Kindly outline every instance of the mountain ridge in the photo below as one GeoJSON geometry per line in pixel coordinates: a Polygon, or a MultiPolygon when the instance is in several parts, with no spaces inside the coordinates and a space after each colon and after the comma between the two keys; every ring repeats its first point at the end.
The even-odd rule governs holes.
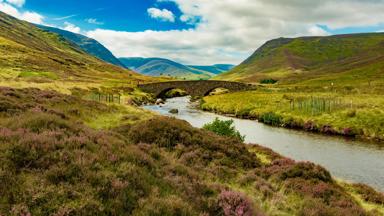
{"type": "Polygon", "coordinates": [[[169,76],[184,79],[209,79],[215,76],[220,73],[224,72],[226,67],[231,67],[228,65],[200,66],[185,65],[168,59],[155,57],[151,58],[132,57],[130,58],[121,58],[119,59],[126,67],[131,69],[142,74],[152,76],[169,76]]]}
{"type": "Polygon", "coordinates": [[[232,80],[257,83],[267,79],[274,79],[280,83],[298,83],[317,84],[328,81],[337,84],[351,84],[357,81],[357,77],[363,81],[374,80],[376,76],[381,77],[383,65],[384,51],[384,33],[361,33],[359,34],[350,34],[326,36],[299,37],[297,38],[280,38],[271,40],[267,42],[259,48],[248,58],[235,68],[228,72],[215,77],[215,79],[232,80]]]}
{"type": "Polygon", "coordinates": [[[91,55],[92,55],[102,60],[120,67],[126,67],[122,64],[118,58],[114,56],[110,50],[109,50],[103,45],[96,40],[83,35],[60,29],[52,27],[41,25],[35,25],[38,27],[44,30],[51,32],[56,33],[62,36],[69,41],[72,42],[77,45],[85,51],[91,55]]]}
{"type": "MultiPolygon", "coordinates": [[[[0,68],[2,72],[0,75],[0,83],[3,85],[9,85],[13,82],[21,83],[23,80],[23,85],[30,86],[57,86],[54,81],[65,82],[74,87],[82,83],[89,85],[112,82],[137,82],[137,80],[147,80],[152,79],[121,67],[110,64],[95,57],[89,54],[79,47],[58,34],[45,31],[28,22],[19,20],[0,11],[0,68]]],[[[60,87],[64,87],[61,82],[60,87]]]]}

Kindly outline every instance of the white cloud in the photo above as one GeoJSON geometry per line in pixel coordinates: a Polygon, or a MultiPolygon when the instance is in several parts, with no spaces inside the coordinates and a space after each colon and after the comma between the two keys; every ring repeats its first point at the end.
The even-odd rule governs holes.
{"type": "Polygon", "coordinates": [[[317,1],[301,0],[208,0],[160,0],[164,1],[172,1],[176,3],[183,14],[180,18],[183,22],[199,21],[194,29],[184,30],[160,31],[128,32],[122,32],[99,29],[88,32],[88,36],[95,38],[105,45],[118,56],[142,56],[147,57],[156,56],[169,58],[187,63],[198,64],[227,63],[239,63],[251,54],[256,49],[268,40],[279,37],[293,37],[311,35],[323,35],[330,34],[318,26],[325,25],[332,29],[351,27],[373,26],[382,23],[384,19],[384,0],[344,0],[340,1],[328,0],[317,1]]]}
{"type": "Polygon", "coordinates": [[[77,26],[71,23],[67,22],[65,22],[64,25],[65,26],[61,29],[68,31],[79,34],[81,31],[80,27],[77,26]]]}
{"type": "Polygon", "coordinates": [[[18,8],[8,3],[12,2],[16,4],[17,2],[21,4],[22,3],[24,3],[24,1],[20,1],[12,0],[14,1],[9,0],[6,2],[7,1],[2,1],[0,0],[0,11],[1,11],[17,18],[23,20],[33,23],[38,24],[44,24],[44,16],[41,15],[35,12],[27,11],[21,12],[18,8]]]}
{"type": "Polygon", "coordinates": [[[167,9],[149,8],[147,11],[149,16],[152,18],[162,20],[160,21],[164,21],[175,22],[175,16],[172,11],[167,10],[167,9]]]}
{"type": "Polygon", "coordinates": [[[97,20],[98,19],[93,18],[89,18],[89,19],[84,20],[90,24],[99,25],[103,25],[104,23],[97,20]]]}
{"type": "Polygon", "coordinates": [[[313,26],[309,28],[308,31],[309,35],[312,36],[325,36],[329,35],[329,32],[328,32],[321,28],[317,26],[313,26]]]}
{"type": "Polygon", "coordinates": [[[199,21],[199,17],[188,15],[187,15],[184,14],[180,16],[180,21],[184,22],[188,24],[195,24],[199,21]]]}
{"type": "Polygon", "coordinates": [[[61,17],[53,18],[53,20],[59,21],[64,20],[78,16],[78,14],[74,14],[70,15],[61,17]]]}
{"type": "Polygon", "coordinates": [[[4,0],[7,2],[18,7],[22,7],[25,3],[25,0],[4,0]]]}

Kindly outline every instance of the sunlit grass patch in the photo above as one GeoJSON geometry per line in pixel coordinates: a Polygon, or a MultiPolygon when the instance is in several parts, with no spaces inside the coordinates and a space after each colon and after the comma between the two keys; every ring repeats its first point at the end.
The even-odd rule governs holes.
{"type": "Polygon", "coordinates": [[[114,107],[114,111],[107,113],[103,113],[96,116],[96,117],[86,121],[86,124],[90,127],[96,129],[109,129],[114,128],[120,126],[124,124],[132,124],[136,122],[148,119],[154,115],[151,112],[129,106],[115,105],[110,105],[114,107]]]}
{"type": "Polygon", "coordinates": [[[291,91],[274,91],[268,89],[256,91],[241,92],[205,97],[201,105],[201,109],[220,113],[233,114],[239,117],[249,118],[253,118],[270,125],[304,129],[309,131],[350,136],[357,136],[370,139],[376,139],[380,140],[384,139],[384,99],[381,95],[375,94],[348,94],[332,92],[310,92],[306,93],[291,91]]]}
{"type": "MultiPolygon", "coordinates": [[[[376,214],[384,215],[384,194],[379,192],[372,192],[375,194],[367,194],[366,198],[370,197],[368,198],[374,199],[373,195],[374,196],[381,196],[381,201],[376,203],[368,200],[365,200],[364,197],[363,193],[365,193],[374,190],[367,186],[363,186],[367,188],[365,191],[361,191],[360,187],[359,189],[359,184],[352,184],[344,182],[343,182],[339,180],[338,183],[340,185],[361,205],[365,210],[372,212],[376,214]]],[[[376,201],[380,201],[378,199],[377,197],[376,201]]]]}
{"type": "Polygon", "coordinates": [[[54,80],[59,78],[58,77],[55,73],[51,72],[41,72],[27,71],[23,71],[17,76],[23,78],[38,77],[42,77],[52,79],[54,80]]]}

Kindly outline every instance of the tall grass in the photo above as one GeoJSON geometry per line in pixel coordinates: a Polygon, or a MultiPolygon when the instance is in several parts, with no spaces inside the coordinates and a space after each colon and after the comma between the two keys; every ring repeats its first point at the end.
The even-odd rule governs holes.
{"type": "Polygon", "coordinates": [[[384,140],[384,97],[379,94],[367,94],[336,92],[327,93],[325,92],[300,92],[295,92],[295,90],[277,90],[269,88],[265,90],[233,93],[228,94],[205,97],[201,105],[201,109],[220,113],[233,114],[239,117],[257,119],[267,124],[297,128],[330,134],[336,134],[350,136],[357,136],[369,139],[384,140]]]}
{"type": "Polygon", "coordinates": [[[303,97],[291,98],[293,99],[288,98],[290,103],[290,109],[294,111],[296,110],[314,116],[314,115],[318,115],[324,113],[330,113],[339,111],[345,109],[349,108],[353,108],[353,101],[352,101],[348,104],[346,101],[339,97],[321,97],[312,96],[308,97],[303,97]]]}

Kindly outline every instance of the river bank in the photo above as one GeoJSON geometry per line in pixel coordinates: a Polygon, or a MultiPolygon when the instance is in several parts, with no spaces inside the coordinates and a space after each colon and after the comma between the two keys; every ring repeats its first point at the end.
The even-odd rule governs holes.
{"type": "MultiPolygon", "coordinates": [[[[375,216],[384,213],[384,195],[365,185],[340,183],[324,168],[314,163],[294,161],[262,146],[246,144],[237,140],[193,127],[185,121],[162,116],[156,116],[151,112],[132,106],[96,102],[54,92],[35,89],[22,89],[0,88],[0,198],[0,215],[127,215],[222,215],[221,210],[229,207],[246,209],[248,215],[360,215],[375,216]]],[[[182,106],[178,115],[185,115],[189,102],[188,98],[169,99],[163,107],[155,106],[167,113],[170,104],[182,106]]],[[[198,117],[191,117],[198,122],[204,124],[198,117]]]]}
{"type": "Polygon", "coordinates": [[[145,109],[157,112],[162,115],[171,116],[187,121],[195,127],[202,127],[203,125],[212,121],[217,117],[224,120],[233,119],[236,127],[242,135],[246,135],[245,141],[248,143],[256,143],[271,149],[280,154],[299,161],[310,161],[321,165],[330,170],[333,175],[339,178],[354,182],[362,182],[374,187],[384,192],[384,172],[384,159],[382,156],[384,153],[384,146],[373,143],[347,139],[340,137],[327,136],[295,130],[290,130],[283,128],[273,127],[254,121],[227,117],[195,109],[196,103],[191,104],[188,98],[174,98],[167,100],[165,104],[161,106],[152,105],[144,106],[145,109]],[[179,113],[175,115],[168,113],[172,109],[178,109],[179,113]]]}
{"type": "Polygon", "coordinates": [[[384,142],[384,99],[378,95],[354,94],[356,95],[329,93],[297,93],[252,91],[250,92],[240,92],[204,97],[201,102],[200,107],[202,110],[244,119],[257,120],[268,125],[300,130],[328,135],[334,135],[370,141],[379,142],[384,142]]]}

